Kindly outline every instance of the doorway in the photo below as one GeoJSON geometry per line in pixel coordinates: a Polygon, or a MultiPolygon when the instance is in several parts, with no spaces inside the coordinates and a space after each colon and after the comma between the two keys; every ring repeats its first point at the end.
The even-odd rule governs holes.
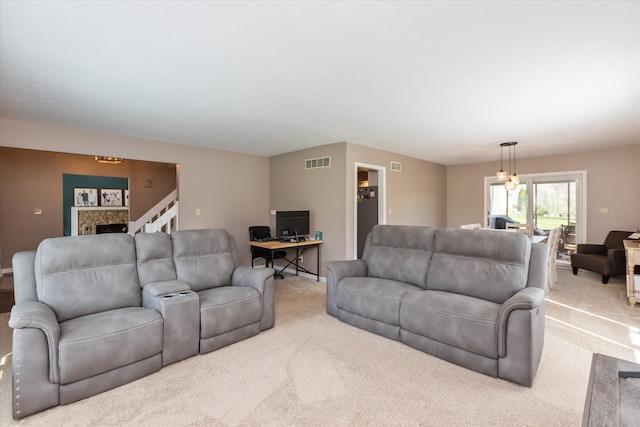
{"type": "Polygon", "coordinates": [[[354,206],[354,257],[359,260],[362,256],[367,235],[376,224],[386,224],[386,168],[379,166],[360,163],[356,162],[354,170],[355,191],[354,206]]]}
{"type": "Polygon", "coordinates": [[[541,179],[533,181],[533,208],[534,224],[545,231],[560,227],[560,242],[558,246],[558,253],[561,258],[568,260],[571,253],[576,252],[576,233],[577,217],[576,213],[577,197],[577,180],[573,179],[541,179]]]}

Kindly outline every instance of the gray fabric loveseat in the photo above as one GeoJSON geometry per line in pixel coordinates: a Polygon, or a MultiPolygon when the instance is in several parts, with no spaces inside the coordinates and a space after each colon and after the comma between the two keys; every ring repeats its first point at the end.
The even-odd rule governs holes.
{"type": "Polygon", "coordinates": [[[456,229],[435,229],[431,227],[376,225],[368,237],[361,260],[327,261],[327,313],[349,324],[404,343],[417,349],[470,369],[527,386],[532,385],[541,357],[544,335],[544,289],[547,271],[547,250],[545,244],[532,244],[526,234],[497,231],[456,229]]]}
{"type": "Polygon", "coordinates": [[[126,234],[109,234],[45,239],[35,251],[17,253],[13,260],[15,303],[8,323],[13,329],[12,359],[13,417],[18,419],[58,404],[67,404],[106,391],[154,372],[166,365],[200,353],[206,353],[254,335],[274,325],[273,270],[238,267],[235,241],[224,229],[177,231],[170,235],[165,233],[139,234],[134,238],[126,234]]]}

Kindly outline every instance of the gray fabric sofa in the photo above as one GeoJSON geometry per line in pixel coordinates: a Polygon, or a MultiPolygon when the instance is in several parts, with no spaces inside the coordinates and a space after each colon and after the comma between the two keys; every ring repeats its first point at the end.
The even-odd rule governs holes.
{"type": "Polygon", "coordinates": [[[547,269],[547,249],[545,244],[532,244],[525,234],[486,230],[446,229],[418,226],[376,225],[367,238],[362,259],[356,260],[327,262],[327,313],[349,324],[404,343],[412,347],[467,368],[527,386],[532,385],[540,360],[543,346],[545,309],[544,300],[547,269]]]}
{"type": "Polygon", "coordinates": [[[257,334],[274,324],[273,270],[238,267],[235,241],[224,229],[175,231],[172,235],[162,233],[138,234],[134,238],[126,234],[109,234],[45,239],[35,251],[16,253],[13,259],[15,303],[8,323],[13,330],[12,359],[13,393],[13,418],[18,419],[58,404],[67,404],[106,391],[154,372],[166,365],[200,353],[206,353],[257,334]]]}

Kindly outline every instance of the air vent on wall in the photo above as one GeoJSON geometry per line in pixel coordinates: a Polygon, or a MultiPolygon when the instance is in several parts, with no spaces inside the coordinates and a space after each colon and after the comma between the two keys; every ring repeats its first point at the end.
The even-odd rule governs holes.
{"type": "Polygon", "coordinates": [[[320,157],[322,158],[306,159],[305,162],[305,169],[326,168],[330,167],[331,165],[331,158],[329,157],[320,157]]]}
{"type": "Polygon", "coordinates": [[[401,172],[401,164],[402,163],[398,162],[391,161],[390,164],[391,171],[400,172],[401,172]]]}

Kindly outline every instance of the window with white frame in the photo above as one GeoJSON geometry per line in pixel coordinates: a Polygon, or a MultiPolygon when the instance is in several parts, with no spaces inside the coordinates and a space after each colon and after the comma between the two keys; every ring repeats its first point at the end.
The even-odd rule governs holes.
{"type": "Polygon", "coordinates": [[[544,234],[554,228],[561,228],[564,236],[560,246],[560,251],[569,253],[575,249],[575,245],[586,241],[586,171],[563,172],[520,175],[520,184],[513,190],[506,190],[502,182],[497,181],[495,176],[485,178],[485,206],[486,222],[487,226],[495,226],[497,217],[507,221],[532,224],[535,232],[539,234],[544,234]]]}

